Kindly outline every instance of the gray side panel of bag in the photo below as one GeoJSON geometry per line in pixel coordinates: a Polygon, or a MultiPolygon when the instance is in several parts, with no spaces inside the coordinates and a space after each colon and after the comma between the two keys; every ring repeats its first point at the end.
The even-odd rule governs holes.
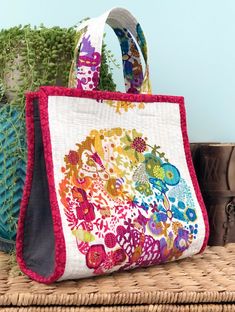
{"type": "Polygon", "coordinates": [[[49,193],[45,162],[44,151],[42,139],[42,135],[40,121],[40,117],[38,100],[36,98],[33,103],[34,109],[34,122],[35,136],[34,159],[33,178],[31,191],[25,219],[24,230],[24,240],[23,257],[27,267],[37,273],[44,277],[48,277],[53,273],[55,265],[54,261],[55,249],[55,243],[52,218],[49,197],[49,193]]]}

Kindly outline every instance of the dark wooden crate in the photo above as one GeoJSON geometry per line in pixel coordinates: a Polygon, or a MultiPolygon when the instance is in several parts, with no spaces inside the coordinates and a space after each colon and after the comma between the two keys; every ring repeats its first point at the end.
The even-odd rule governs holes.
{"type": "Polygon", "coordinates": [[[235,242],[235,144],[209,143],[191,143],[191,151],[195,169],[200,187],[208,213],[210,226],[210,232],[209,245],[224,245],[229,242],[235,242]]]}

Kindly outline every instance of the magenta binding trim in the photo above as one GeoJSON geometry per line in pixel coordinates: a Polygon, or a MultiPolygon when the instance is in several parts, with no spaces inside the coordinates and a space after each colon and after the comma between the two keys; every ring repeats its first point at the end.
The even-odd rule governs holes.
{"type": "Polygon", "coordinates": [[[181,96],[154,95],[146,94],[134,94],[117,92],[101,91],[91,91],[73,88],[54,87],[42,86],[39,90],[44,93],[48,96],[66,96],[71,97],[90,98],[98,100],[96,101],[108,100],[112,100],[132,102],[167,102],[179,104],[184,104],[184,98],[181,96]]]}
{"type": "Polygon", "coordinates": [[[203,215],[205,226],[205,238],[200,253],[206,248],[209,236],[209,225],[207,213],[204,203],[197,180],[192,160],[187,131],[185,106],[184,105],[184,98],[180,96],[152,95],[144,94],[128,94],[119,92],[97,91],[87,91],[79,89],[74,89],[59,87],[41,87],[39,92],[32,92],[27,94],[26,105],[26,116],[27,136],[28,154],[27,171],[24,191],[22,200],[18,225],[17,244],[16,242],[17,252],[17,259],[21,269],[25,273],[31,278],[39,282],[50,283],[60,278],[64,272],[66,260],[66,251],[62,225],[55,189],[52,153],[48,115],[48,96],[64,96],[96,99],[97,101],[102,102],[102,100],[114,100],[134,102],[163,102],[174,103],[179,105],[181,121],[181,128],[187,165],[198,201],[203,215]],[[23,240],[24,220],[26,211],[31,189],[34,163],[34,125],[32,100],[39,97],[39,105],[41,120],[41,124],[46,166],[48,181],[55,238],[55,269],[53,274],[46,278],[28,269],[25,264],[23,257],[23,240]]]}

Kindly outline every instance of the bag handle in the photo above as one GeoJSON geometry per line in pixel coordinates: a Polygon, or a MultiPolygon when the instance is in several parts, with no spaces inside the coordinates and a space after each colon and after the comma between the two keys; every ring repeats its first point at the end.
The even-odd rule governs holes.
{"type": "Polygon", "coordinates": [[[99,17],[88,20],[84,22],[77,29],[82,33],[75,48],[74,59],[71,68],[69,82],[69,87],[81,88],[87,90],[92,90],[97,88],[99,82],[102,44],[105,23],[112,27],[118,38],[122,49],[123,64],[123,68],[125,80],[125,85],[127,93],[151,93],[151,89],[149,77],[149,73],[146,41],[140,25],[131,13],[125,9],[121,8],[115,8],[108,11],[99,17]],[[140,47],[146,66],[145,74],[143,75],[139,52],[134,38],[140,47]]]}

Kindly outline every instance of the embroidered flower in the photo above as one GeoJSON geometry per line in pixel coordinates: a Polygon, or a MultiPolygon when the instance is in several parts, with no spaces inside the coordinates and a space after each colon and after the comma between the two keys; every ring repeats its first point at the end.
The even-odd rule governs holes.
{"type": "Polygon", "coordinates": [[[68,162],[73,165],[76,165],[78,163],[79,159],[79,157],[76,151],[72,151],[72,149],[67,156],[68,162]]]}
{"type": "Polygon", "coordinates": [[[131,147],[137,151],[137,152],[142,153],[145,151],[147,146],[145,140],[140,137],[136,137],[135,139],[134,137],[133,143],[132,141],[131,147]]]}
{"type": "Polygon", "coordinates": [[[178,184],[180,180],[180,175],[179,171],[176,167],[169,163],[166,163],[162,165],[162,169],[163,168],[165,172],[165,176],[164,179],[165,183],[169,185],[174,186],[178,184]]]}
{"type": "Polygon", "coordinates": [[[79,178],[81,179],[76,178],[75,174],[72,178],[72,180],[75,186],[82,189],[86,190],[90,188],[92,184],[92,179],[89,177],[85,176],[84,178],[79,178]]]}
{"type": "Polygon", "coordinates": [[[154,177],[158,179],[163,180],[165,176],[165,172],[163,168],[161,166],[157,165],[156,164],[153,168],[152,172],[154,177]]]}
{"type": "Polygon", "coordinates": [[[163,226],[161,222],[156,222],[153,217],[151,217],[148,223],[148,226],[151,232],[155,235],[161,235],[163,231],[163,226]]]}
{"type": "Polygon", "coordinates": [[[105,236],[105,245],[109,248],[114,248],[116,244],[116,236],[112,233],[107,233],[105,236]]]}
{"type": "Polygon", "coordinates": [[[105,259],[106,257],[106,253],[103,245],[99,244],[95,245],[92,245],[89,249],[86,255],[86,259],[87,267],[91,269],[97,269],[105,259]]]}
{"type": "MultiPolygon", "coordinates": [[[[149,176],[159,178],[154,174],[162,174],[162,171],[159,172],[159,166],[160,168],[162,164],[162,160],[158,157],[157,157],[151,153],[149,153],[145,155],[145,160],[146,172],[147,172],[149,176]]],[[[165,171],[164,174],[165,176],[165,171]]]]}
{"type": "Polygon", "coordinates": [[[126,255],[123,249],[121,248],[118,249],[113,252],[113,253],[112,257],[114,261],[115,265],[119,265],[125,261],[126,259],[126,255]]]}
{"type": "Polygon", "coordinates": [[[153,194],[153,192],[151,188],[149,183],[148,182],[146,183],[138,183],[137,181],[135,189],[142,194],[146,195],[144,196],[149,196],[153,194]]]}
{"type": "MultiPolygon", "coordinates": [[[[181,201],[178,201],[178,208],[184,210],[185,208],[185,203],[181,201]]],[[[173,198],[173,203],[175,201],[173,198]]]]}
{"type": "Polygon", "coordinates": [[[144,160],[145,159],[143,154],[142,153],[146,150],[147,146],[146,142],[142,137],[141,133],[138,133],[135,129],[133,130],[132,130],[131,134],[127,133],[126,134],[122,139],[121,137],[121,142],[125,143],[124,144],[124,147],[123,147],[125,154],[129,157],[131,161],[136,162],[143,162],[144,160]]]}
{"type": "Polygon", "coordinates": [[[109,191],[107,192],[113,196],[117,196],[121,194],[122,189],[122,185],[117,183],[117,179],[113,178],[110,178],[107,182],[106,186],[106,190],[109,191]]]}
{"type": "MultiPolygon", "coordinates": [[[[159,213],[164,214],[166,219],[169,219],[171,222],[173,218],[182,221],[186,221],[186,217],[184,212],[180,209],[179,209],[178,205],[180,204],[181,207],[182,203],[182,202],[177,203],[173,204],[170,204],[165,195],[159,200],[159,202],[157,207],[157,211],[155,214],[158,221],[164,221],[162,216],[160,220],[159,217],[159,213]]],[[[173,222],[178,222],[176,221],[175,221],[173,222]]]]}
{"type": "Polygon", "coordinates": [[[82,189],[81,188],[73,187],[72,192],[73,198],[76,199],[77,199],[77,204],[76,208],[77,216],[79,220],[84,220],[88,222],[89,222],[95,219],[94,206],[87,200],[87,196],[86,192],[82,189]]]}
{"type": "Polygon", "coordinates": [[[113,259],[112,258],[112,251],[107,253],[106,252],[106,257],[105,259],[98,268],[94,270],[94,274],[100,275],[105,273],[106,272],[107,272],[112,269],[115,265],[115,263],[113,259]]]}
{"type": "Polygon", "coordinates": [[[156,212],[158,213],[154,213],[150,219],[148,225],[151,232],[156,235],[163,235],[167,237],[168,232],[168,228],[170,228],[171,224],[172,223],[167,222],[168,220],[167,214],[163,212],[156,212]]]}
{"type": "Polygon", "coordinates": [[[181,228],[178,230],[178,234],[174,241],[174,246],[179,250],[182,252],[186,250],[188,247],[190,243],[189,242],[189,233],[188,231],[181,228]]]}
{"type": "Polygon", "coordinates": [[[197,219],[197,217],[194,209],[190,208],[189,207],[186,211],[186,215],[189,220],[193,222],[197,219]]]}

